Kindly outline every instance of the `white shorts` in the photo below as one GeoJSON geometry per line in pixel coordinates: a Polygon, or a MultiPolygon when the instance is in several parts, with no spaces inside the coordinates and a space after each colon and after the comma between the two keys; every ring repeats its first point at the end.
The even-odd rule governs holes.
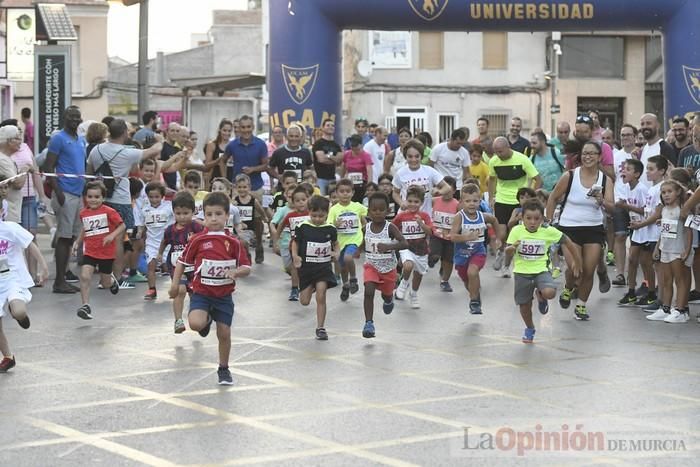
{"type": "Polygon", "coordinates": [[[144,253],[146,258],[146,262],[149,263],[153,260],[158,258],[158,252],[160,245],[155,246],[157,245],[150,244],[147,242],[145,246],[144,253]]]}
{"type": "MultiPolygon", "coordinates": [[[[660,254],[660,262],[666,264],[670,263],[676,260],[680,259],[680,254],[670,253],[665,252],[661,251],[660,254]]],[[[688,267],[692,267],[694,260],[694,251],[691,249],[690,253],[683,264],[688,267]]]]}
{"type": "Polygon", "coordinates": [[[238,232],[238,235],[241,241],[245,242],[250,246],[251,246],[255,239],[255,233],[253,230],[245,229],[238,232]]]}
{"type": "Polygon", "coordinates": [[[399,251],[400,259],[403,265],[406,261],[410,261],[414,263],[414,271],[421,275],[425,275],[428,271],[428,255],[419,256],[407,249],[399,251]]]}
{"type": "Polygon", "coordinates": [[[32,295],[29,289],[23,288],[16,285],[11,281],[10,281],[0,285],[0,318],[4,317],[7,312],[9,303],[16,300],[19,300],[25,303],[29,303],[31,301],[32,295]]]}
{"type": "Polygon", "coordinates": [[[287,269],[291,268],[293,263],[291,252],[288,248],[280,248],[280,255],[282,259],[283,265],[284,268],[287,269]]]}

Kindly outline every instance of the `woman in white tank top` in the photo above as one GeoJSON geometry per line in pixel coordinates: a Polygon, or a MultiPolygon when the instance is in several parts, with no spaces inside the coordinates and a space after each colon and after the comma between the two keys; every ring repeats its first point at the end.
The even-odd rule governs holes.
{"type": "Polygon", "coordinates": [[[400,129],[398,134],[399,140],[399,146],[388,154],[385,158],[384,161],[383,173],[389,173],[393,176],[401,168],[407,164],[406,160],[403,154],[403,149],[405,145],[412,137],[411,131],[404,127],[400,129]]]}
{"type": "Polygon", "coordinates": [[[599,166],[602,151],[599,143],[590,141],[583,145],[581,156],[581,166],[564,174],[558,182],[548,200],[546,212],[547,218],[551,218],[558,203],[562,203],[559,225],[559,229],[570,238],[583,259],[582,276],[576,279],[568,269],[566,273],[566,284],[559,298],[560,304],[564,309],[569,307],[574,290],[578,290],[578,302],[575,308],[575,317],[580,320],[588,320],[586,304],[591,292],[594,277],[605,239],[605,225],[606,219],[605,211],[612,212],[614,207],[613,192],[613,181],[604,175],[599,166]]]}

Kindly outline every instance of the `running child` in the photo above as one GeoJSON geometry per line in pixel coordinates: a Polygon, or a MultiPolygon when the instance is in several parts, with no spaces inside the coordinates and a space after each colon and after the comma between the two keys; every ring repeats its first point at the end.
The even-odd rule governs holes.
{"type": "Polygon", "coordinates": [[[659,261],[660,276],[659,283],[660,297],[663,305],[646,319],[653,321],[663,321],[667,323],[685,323],[689,321],[688,295],[690,291],[691,277],[690,268],[693,264],[694,254],[692,247],[692,230],[683,224],[685,220],[681,216],[681,210],[685,197],[685,187],[674,180],[668,180],[661,183],[661,197],[662,203],[647,220],[638,224],[640,227],[661,221],[660,236],[653,253],[654,260],[659,261]],[[671,308],[674,286],[676,291],[676,306],[671,308]]]}
{"type": "Polygon", "coordinates": [[[409,280],[413,274],[409,299],[411,308],[416,309],[420,308],[418,297],[418,292],[423,276],[428,272],[428,240],[432,227],[432,222],[428,214],[419,210],[424,202],[425,192],[421,186],[413,185],[407,188],[406,199],[406,210],[399,213],[391,223],[400,228],[401,233],[408,243],[408,248],[399,251],[402,267],[402,278],[395,292],[396,299],[404,300],[409,287],[409,280]]]}
{"type": "Polygon", "coordinates": [[[342,290],[340,296],[341,301],[347,301],[350,294],[355,294],[360,290],[356,274],[355,258],[359,258],[360,254],[359,248],[363,240],[362,231],[366,223],[367,209],[361,203],[352,201],[354,190],[353,182],[348,179],[342,179],[337,183],[336,190],[338,197],[338,203],[331,207],[327,220],[337,228],[339,244],[341,248],[339,258],[340,271],[343,283],[342,290]]]}
{"type": "Polygon", "coordinates": [[[454,244],[450,238],[450,233],[453,219],[458,211],[460,202],[455,198],[456,186],[456,181],[454,177],[447,176],[443,179],[450,188],[449,191],[444,192],[440,197],[433,198],[433,228],[430,243],[429,267],[431,268],[440,261],[441,266],[440,269],[440,290],[444,292],[452,292],[453,290],[449,282],[453,269],[454,244]]]}
{"type": "MultiPolygon", "coordinates": [[[[226,227],[232,234],[237,234],[241,229],[241,225],[240,212],[237,206],[232,203],[231,202],[228,221],[226,227]]],[[[231,183],[228,179],[221,177],[214,178],[211,183],[211,192],[222,192],[228,195],[232,199],[231,195],[233,185],[231,183]]]]}
{"type": "Polygon", "coordinates": [[[73,248],[74,252],[80,243],[84,246],[80,274],[80,289],[82,305],[76,312],[79,317],[86,320],[92,319],[92,313],[89,303],[90,289],[93,275],[96,269],[100,275],[100,283],[104,289],[108,288],[112,294],[117,294],[119,290],[119,283],[113,273],[112,269],[116,254],[116,242],[121,241],[126,230],[125,225],[120,215],[112,208],[103,204],[107,189],[101,181],[90,181],[84,187],[84,198],[86,205],[79,213],[82,223],[82,230],[80,236],[73,248]]]}
{"type": "MultiPolygon", "coordinates": [[[[187,244],[194,235],[203,231],[204,227],[193,219],[196,204],[192,195],[187,190],[176,194],[172,202],[172,210],[176,222],[166,227],[157,257],[162,258],[167,247],[168,249],[166,264],[172,280],[175,267],[187,244]]],[[[178,335],[187,329],[182,318],[183,314],[185,296],[187,295],[191,274],[194,269],[190,266],[186,266],[183,271],[184,275],[179,284],[177,296],[173,299],[174,331],[178,335]]]]}
{"type": "Polygon", "coordinates": [[[298,270],[300,294],[299,301],[304,307],[309,304],[312,296],[315,292],[317,307],[317,325],[315,333],[318,340],[327,340],[328,336],[325,327],[326,309],[326,290],[337,285],[332,267],[332,258],[338,255],[339,251],[336,228],[327,222],[330,205],[327,199],[319,195],[315,195],[308,201],[310,220],[303,222],[295,228],[295,236],[291,244],[291,252],[294,268],[298,270]]]}
{"type": "Polygon", "coordinates": [[[546,314],[549,310],[548,300],[553,299],[556,295],[556,285],[549,270],[549,260],[552,245],[559,243],[562,247],[568,266],[575,278],[580,275],[582,261],[571,240],[556,228],[543,226],[544,214],[544,207],[537,199],[526,201],[522,208],[522,223],[514,227],[509,234],[505,251],[506,257],[505,262],[509,265],[512,259],[514,263],[514,298],[519,307],[521,316],[526,326],[522,339],[523,343],[533,343],[535,330],[532,314],[533,293],[535,293],[538,301],[538,308],[541,314],[546,314]]]}
{"type": "Polygon", "coordinates": [[[202,179],[200,174],[196,171],[190,170],[185,175],[183,183],[184,190],[188,192],[193,196],[195,203],[194,218],[203,219],[203,212],[202,205],[204,199],[208,193],[207,191],[201,191],[202,179]]]}
{"type": "Polygon", "coordinates": [[[317,178],[314,170],[308,169],[303,172],[302,182],[310,184],[313,188],[313,195],[321,195],[321,192],[317,182],[317,178]]]}
{"type": "MultiPolygon", "coordinates": [[[[308,209],[308,202],[309,196],[305,187],[297,186],[292,193],[292,208],[278,225],[276,233],[278,238],[282,239],[282,235],[286,232],[289,238],[287,247],[283,250],[282,245],[278,244],[275,251],[279,251],[285,264],[285,255],[288,255],[289,261],[292,262],[291,253],[291,241],[294,239],[296,227],[300,225],[304,222],[310,220],[310,215],[308,209]]],[[[291,266],[290,270],[292,283],[288,301],[299,301],[299,278],[297,269],[291,266]]]]}
{"type": "Polygon", "coordinates": [[[387,219],[391,221],[396,215],[398,211],[398,207],[393,198],[393,176],[390,174],[383,174],[379,176],[378,181],[379,191],[385,194],[389,199],[389,206],[387,212],[387,219]]]}
{"type": "Polygon", "coordinates": [[[212,321],[216,321],[219,354],[218,381],[219,385],[233,385],[233,380],[228,366],[231,346],[231,327],[234,310],[232,295],[235,289],[236,280],[250,274],[250,260],[240,241],[225,231],[231,201],[225,193],[211,193],[203,200],[203,208],[205,216],[205,230],[191,238],[176,265],[169,293],[170,298],[174,299],[180,294],[180,285],[186,267],[191,265],[194,269],[192,281],[192,292],[188,317],[189,327],[205,338],[209,333],[212,321]]]}
{"type": "MultiPolygon", "coordinates": [[[[461,195],[461,204],[462,208],[453,218],[449,237],[454,244],[454,253],[453,262],[458,274],[470,296],[469,309],[470,314],[482,314],[482,305],[480,295],[480,273],[486,262],[486,240],[487,225],[497,226],[498,222],[495,216],[479,211],[481,193],[478,186],[470,182],[462,186],[461,195]]],[[[492,245],[497,251],[500,247],[500,240],[496,239],[492,245]]]]}
{"type": "MultiPolygon", "coordinates": [[[[5,373],[16,365],[16,360],[10,349],[9,344],[2,327],[2,318],[8,313],[24,329],[28,329],[30,325],[30,320],[27,314],[27,306],[32,297],[29,289],[36,284],[26,267],[25,252],[35,261],[38,269],[36,283],[43,285],[49,274],[47,264],[37,244],[33,242],[33,235],[16,223],[0,221],[0,351],[3,357],[0,363],[0,373],[5,373]]],[[[4,197],[0,203],[0,219],[4,218],[6,204],[4,197]]],[[[0,188],[8,185],[0,183],[0,188]]]]}
{"type": "Polygon", "coordinates": [[[238,174],[235,179],[235,184],[237,193],[234,202],[240,212],[241,222],[241,229],[238,233],[241,240],[245,248],[249,251],[251,247],[255,247],[256,263],[260,264],[263,257],[263,246],[259,239],[261,238],[263,226],[262,222],[268,223],[267,215],[261,204],[251,193],[251,182],[249,177],[244,174],[238,174]]]}
{"type": "Polygon", "coordinates": [[[158,253],[166,228],[174,222],[171,201],[164,201],[166,186],[159,182],[151,182],[146,185],[145,190],[149,200],[137,214],[136,223],[140,237],[145,239],[145,252],[148,271],[148,290],[143,300],[151,301],[157,299],[156,282],[156,270],[161,261],[158,253]]]}
{"type": "Polygon", "coordinates": [[[370,196],[369,203],[369,215],[370,223],[366,226],[364,239],[365,255],[365,262],[363,267],[365,324],[362,335],[366,338],[375,338],[375,328],[373,319],[374,311],[374,299],[375,293],[378,289],[383,299],[383,310],[385,314],[390,314],[394,309],[393,294],[397,278],[396,265],[397,267],[396,251],[407,249],[409,244],[404,238],[397,226],[390,222],[387,218],[390,197],[381,191],[370,196]]]}
{"type": "Polygon", "coordinates": [[[365,190],[365,195],[363,199],[362,204],[363,206],[368,207],[368,201],[370,196],[374,193],[378,191],[379,191],[379,187],[377,183],[372,182],[368,182],[366,185],[365,190]]]}
{"type": "Polygon", "coordinates": [[[274,214],[277,210],[287,205],[289,203],[285,194],[287,190],[290,186],[297,186],[297,174],[293,171],[289,170],[282,173],[280,181],[280,190],[274,195],[271,208],[274,214]]]}

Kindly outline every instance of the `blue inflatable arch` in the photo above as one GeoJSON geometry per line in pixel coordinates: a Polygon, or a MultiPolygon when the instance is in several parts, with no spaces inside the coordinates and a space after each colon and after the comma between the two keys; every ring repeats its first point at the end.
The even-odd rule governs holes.
{"type": "Polygon", "coordinates": [[[683,116],[700,109],[700,0],[503,0],[499,1],[455,0],[270,0],[270,44],[268,78],[271,123],[287,126],[294,121],[300,121],[310,128],[319,127],[324,118],[337,118],[341,113],[342,91],[342,29],[470,31],[532,31],[659,30],[663,31],[665,77],[664,90],[666,117],[683,116]]]}

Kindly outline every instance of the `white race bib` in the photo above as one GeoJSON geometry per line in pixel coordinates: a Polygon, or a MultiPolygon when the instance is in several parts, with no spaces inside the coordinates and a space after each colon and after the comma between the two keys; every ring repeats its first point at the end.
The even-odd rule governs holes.
{"type": "Polygon", "coordinates": [[[109,233],[108,217],[106,213],[102,213],[96,215],[83,218],[83,225],[85,232],[85,237],[89,237],[97,235],[105,234],[109,233]]]}
{"type": "Polygon", "coordinates": [[[685,224],[685,226],[695,230],[700,230],[700,215],[692,215],[687,217],[685,224]]]}
{"type": "Polygon", "coordinates": [[[677,233],[678,221],[673,219],[661,219],[661,238],[675,239],[677,237],[677,233]]]}
{"type": "Polygon", "coordinates": [[[253,206],[238,206],[239,211],[241,220],[241,222],[248,222],[253,220],[253,206]]]}
{"type": "Polygon", "coordinates": [[[337,232],[343,234],[355,234],[358,232],[360,225],[360,221],[358,215],[354,213],[349,212],[347,213],[342,213],[337,219],[336,228],[337,226],[337,232]]]}
{"type": "Polygon", "coordinates": [[[540,260],[546,253],[546,244],[544,240],[536,240],[531,239],[527,240],[522,240],[519,245],[518,251],[520,255],[523,260],[531,261],[540,260]]]}
{"type": "Polygon", "coordinates": [[[154,212],[147,212],[145,216],[145,225],[165,225],[167,222],[167,216],[154,212]]]}
{"type": "Polygon", "coordinates": [[[230,285],[234,283],[233,279],[227,277],[227,273],[236,268],[236,260],[212,260],[204,259],[201,264],[200,269],[200,280],[203,285],[218,286],[230,285]]]}
{"type": "Polygon", "coordinates": [[[306,248],[306,254],[305,261],[308,263],[326,263],[331,261],[331,253],[332,249],[330,240],[327,242],[320,243],[316,242],[308,242],[306,248]]]}
{"type": "Polygon", "coordinates": [[[304,222],[308,220],[310,220],[310,216],[306,215],[304,216],[293,217],[289,219],[289,223],[291,232],[294,233],[295,229],[304,222]]]}
{"type": "Polygon", "coordinates": [[[454,214],[433,210],[433,222],[435,226],[441,229],[449,230],[451,227],[454,215],[454,214]]]}
{"type": "Polygon", "coordinates": [[[375,261],[387,259],[390,259],[395,252],[391,251],[380,253],[377,247],[380,243],[384,243],[378,238],[365,238],[365,254],[366,258],[375,261]]]}
{"type": "Polygon", "coordinates": [[[265,194],[262,198],[262,206],[265,208],[267,208],[271,206],[274,198],[273,195],[265,194]]]}
{"type": "Polygon", "coordinates": [[[405,239],[409,240],[416,239],[420,239],[425,238],[426,235],[422,228],[417,221],[413,220],[414,221],[402,221],[401,231],[405,239]]]}
{"type": "Polygon", "coordinates": [[[347,178],[355,185],[361,185],[363,182],[363,174],[360,172],[352,172],[348,173],[347,178]]]}

